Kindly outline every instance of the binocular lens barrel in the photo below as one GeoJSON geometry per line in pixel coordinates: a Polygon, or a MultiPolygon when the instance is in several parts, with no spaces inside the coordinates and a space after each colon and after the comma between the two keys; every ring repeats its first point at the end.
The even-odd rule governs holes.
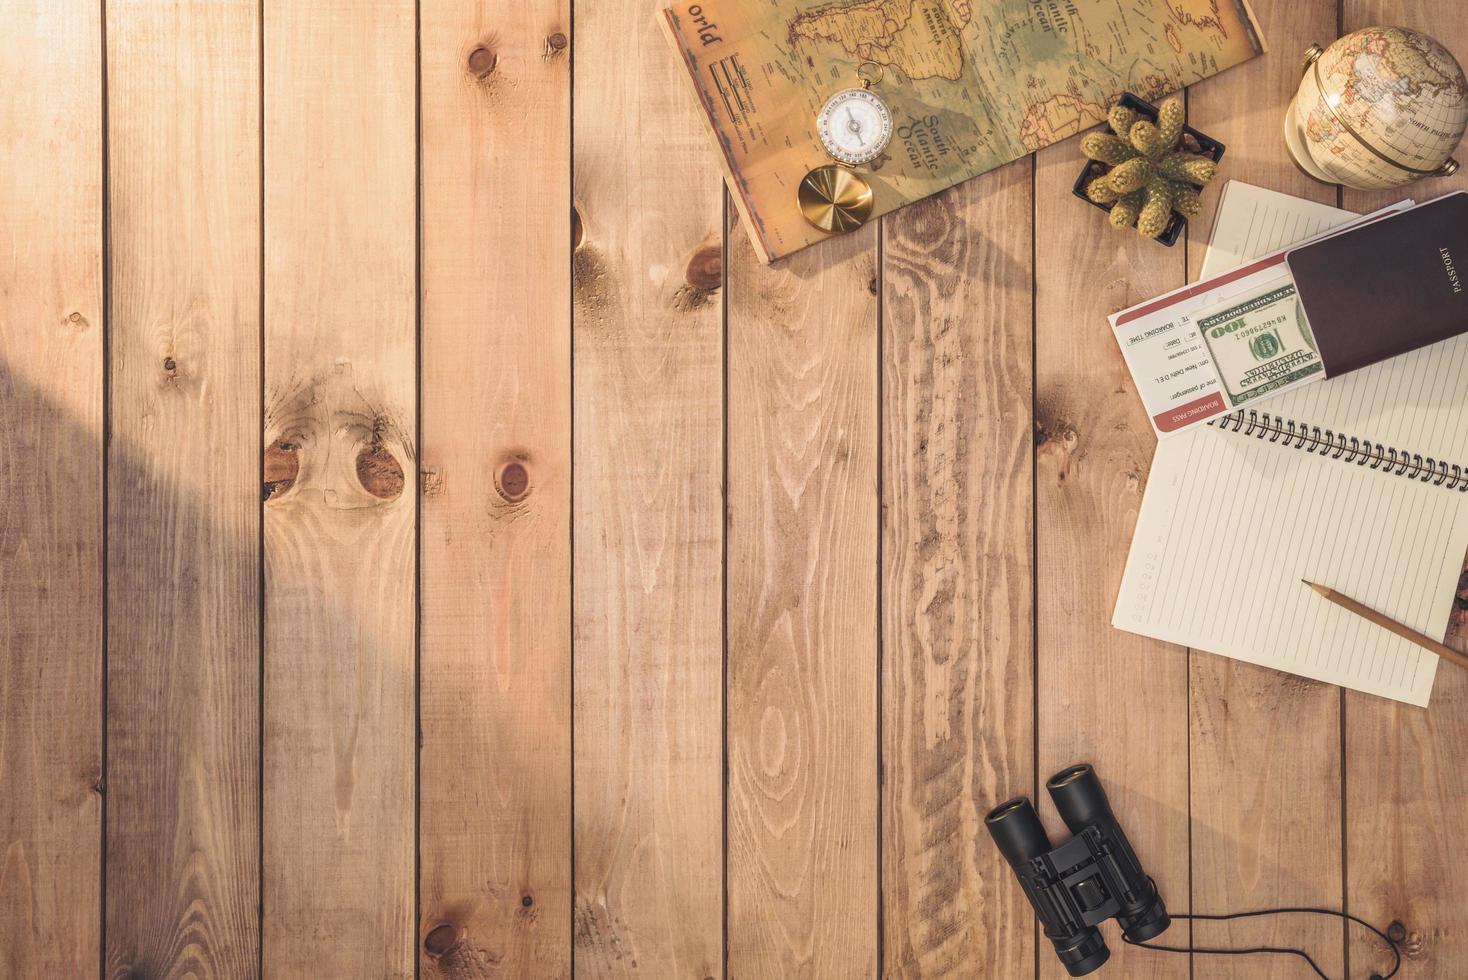
{"type": "Polygon", "coordinates": [[[1075,834],[1085,827],[1098,822],[1115,823],[1106,793],[1090,764],[1080,764],[1061,771],[1047,781],[1046,786],[1065,825],[1075,834]]]}
{"type": "MultiPolygon", "coordinates": [[[[1030,861],[1051,851],[1051,844],[1035,809],[1029,799],[1021,796],[1000,804],[986,816],[986,825],[1004,857],[1020,875],[1022,883],[1027,880],[1023,867],[1030,861]]],[[[1107,961],[1110,953],[1098,929],[1092,927],[1082,927],[1073,932],[1064,931],[1038,901],[1036,895],[1027,893],[1062,963],[1071,977],[1079,977],[1091,973],[1107,961]]]]}
{"type": "Polygon", "coordinates": [[[1061,817],[1072,833],[1079,834],[1089,825],[1104,828],[1106,834],[1129,858],[1127,863],[1136,869],[1126,882],[1129,893],[1135,896],[1136,902],[1117,912],[1117,919],[1128,939],[1135,942],[1143,942],[1156,937],[1169,927],[1170,921],[1163,902],[1150,879],[1145,877],[1125,836],[1111,809],[1107,796],[1093,768],[1087,764],[1079,764],[1061,771],[1045,783],[1061,817]]]}
{"type": "Polygon", "coordinates": [[[989,812],[984,821],[1001,853],[1014,870],[1062,964],[1071,977],[1082,977],[1100,968],[1110,955],[1096,924],[1114,915],[1129,942],[1143,942],[1165,931],[1171,922],[1155,885],[1146,874],[1113,813],[1099,778],[1089,764],[1078,764],[1058,772],[1045,783],[1062,820],[1074,836],[1060,848],[1053,848],[1031,801],[1023,795],[1004,802],[989,812]]]}
{"type": "Polygon", "coordinates": [[[1049,851],[1051,847],[1048,837],[1032,804],[1027,797],[1016,797],[994,808],[986,817],[986,825],[1001,852],[1012,867],[1019,868],[1032,859],[1049,851]]]}

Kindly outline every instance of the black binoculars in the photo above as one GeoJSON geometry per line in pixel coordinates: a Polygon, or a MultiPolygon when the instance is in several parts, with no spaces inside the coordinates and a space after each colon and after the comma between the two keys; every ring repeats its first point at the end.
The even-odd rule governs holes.
{"type": "Polygon", "coordinates": [[[1098,970],[1109,958],[1110,952],[1096,925],[1115,916],[1129,942],[1145,942],[1163,933],[1171,922],[1153,881],[1146,875],[1112,811],[1100,782],[1090,764],[1079,764],[1059,772],[1045,783],[1058,812],[1073,837],[1053,849],[1031,800],[1021,795],[996,807],[986,816],[986,824],[998,847],[1015,872],[1059,958],[1073,978],[1098,970]]]}

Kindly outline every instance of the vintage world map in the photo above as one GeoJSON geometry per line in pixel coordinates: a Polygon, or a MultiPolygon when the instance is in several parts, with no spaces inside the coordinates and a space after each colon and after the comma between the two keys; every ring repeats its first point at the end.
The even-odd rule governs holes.
{"type": "Polygon", "coordinates": [[[717,141],[734,197],[761,257],[770,261],[830,236],[805,222],[796,204],[796,189],[805,172],[828,162],[814,124],[821,105],[834,91],[859,85],[857,68],[867,61],[883,69],[875,90],[894,112],[895,134],[883,156],[859,170],[874,186],[876,214],[885,213],[999,166],[1101,121],[1112,101],[1124,90],[1152,99],[1254,57],[1263,51],[1263,40],[1244,0],[846,0],[815,4],[798,0],[702,0],[667,8],[662,18],[717,141]]]}

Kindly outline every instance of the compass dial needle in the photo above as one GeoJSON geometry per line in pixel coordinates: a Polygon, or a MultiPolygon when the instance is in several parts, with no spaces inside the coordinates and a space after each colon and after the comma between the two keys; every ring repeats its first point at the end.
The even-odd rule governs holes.
{"type": "Polygon", "coordinates": [[[817,133],[827,153],[836,160],[850,166],[860,165],[878,158],[888,145],[892,134],[892,116],[889,108],[880,96],[864,88],[835,92],[823,105],[816,119],[817,133]]]}

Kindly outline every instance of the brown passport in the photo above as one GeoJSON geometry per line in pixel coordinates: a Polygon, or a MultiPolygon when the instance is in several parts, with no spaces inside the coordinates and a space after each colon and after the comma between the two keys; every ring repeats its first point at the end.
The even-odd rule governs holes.
{"type": "Polygon", "coordinates": [[[1458,191],[1403,212],[1290,251],[1286,260],[1328,378],[1468,332],[1468,192],[1458,191]]]}

